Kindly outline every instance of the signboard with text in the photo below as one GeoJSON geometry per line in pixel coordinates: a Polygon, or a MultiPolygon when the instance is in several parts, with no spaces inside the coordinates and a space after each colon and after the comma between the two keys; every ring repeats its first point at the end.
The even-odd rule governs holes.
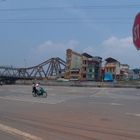
{"type": "Polygon", "coordinates": [[[133,42],[135,46],[137,49],[138,50],[140,50],[140,11],[136,16],[134,22],[132,31],[133,33],[133,42]]]}

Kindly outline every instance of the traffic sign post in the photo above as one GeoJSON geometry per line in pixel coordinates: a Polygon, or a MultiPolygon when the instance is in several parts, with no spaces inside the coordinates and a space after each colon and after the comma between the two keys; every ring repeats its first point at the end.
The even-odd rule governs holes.
{"type": "Polygon", "coordinates": [[[138,50],[140,50],[140,11],[136,16],[134,22],[132,31],[133,33],[133,42],[135,46],[137,49],[138,50]]]}

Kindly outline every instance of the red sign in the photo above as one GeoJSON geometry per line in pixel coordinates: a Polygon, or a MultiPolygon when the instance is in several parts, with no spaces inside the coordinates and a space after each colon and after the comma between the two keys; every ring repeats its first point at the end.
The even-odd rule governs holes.
{"type": "Polygon", "coordinates": [[[139,50],[140,48],[140,13],[138,13],[135,18],[133,28],[133,42],[137,49],[139,50]]]}

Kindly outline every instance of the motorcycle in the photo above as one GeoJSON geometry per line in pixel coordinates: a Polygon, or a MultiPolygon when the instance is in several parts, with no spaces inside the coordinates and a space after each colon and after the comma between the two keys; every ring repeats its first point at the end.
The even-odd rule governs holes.
{"type": "Polygon", "coordinates": [[[45,90],[45,89],[41,87],[38,89],[33,88],[32,93],[33,97],[42,96],[43,97],[47,97],[47,90],[45,90]]]}

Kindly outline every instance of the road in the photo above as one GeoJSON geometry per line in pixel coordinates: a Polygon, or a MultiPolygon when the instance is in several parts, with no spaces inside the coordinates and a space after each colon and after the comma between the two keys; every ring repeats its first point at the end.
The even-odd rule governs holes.
{"type": "Polygon", "coordinates": [[[48,98],[36,97],[32,97],[31,92],[31,86],[15,85],[5,85],[0,87],[0,139],[9,140],[74,140],[140,140],[140,89],[130,88],[112,88],[78,87],[73,87],[47,86],[48,94],[48,98]]]}

